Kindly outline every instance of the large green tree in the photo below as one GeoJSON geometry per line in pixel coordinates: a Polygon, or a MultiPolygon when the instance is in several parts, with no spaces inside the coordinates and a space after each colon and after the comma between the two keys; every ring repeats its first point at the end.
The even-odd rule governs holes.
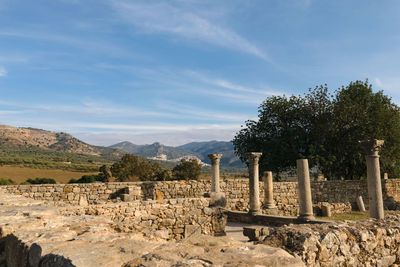
{"type": "Polygon", "coordinates": [[[182,159],[179,164],[178,164],[173,168],[172,173],[173,177],[178,180],[198,180],[201,173],[201,166],[198,161],[194,159],[190,160],[188,160],[182,159]]]}
{"type": "Polygon", "coordinates": [[[343,178],[348,179],[357,179],[365,175],[365,162],[364,155],[358,143],[359,140],[374,139],[382,139],[386,141],[381,153],[381,164],[382,170],[392,175],[400,175],[400,108],[392,102],[390,97],[384,95],[382,91],[374,93],[368,81],[351,82],[347,87],[343,87],[330,94],[326,85],[310,89],[308,93],[302,96],[276,96],[268,97],[259,107],[259,121],[247,121],[246,126],[237,133],[233,140],[235,153],[245,162],[245,152],[258,151],[263,153],[260,162],[260,170],[270,170],[278,173],[293,169],[298,158],[308,158],[311,166],[317,166],[328,178],[333,179],[343,178]]]}
{"type": "Polygon", "coordinates": [[[153,161],[147,160],[144,158],[130,154],[125,154],[119,162],[114,163],[111,167],[112,176],[116,178],[119,181],[135,181],[160,180],[164,180],[164,171],[158,163],[153,161]]]}

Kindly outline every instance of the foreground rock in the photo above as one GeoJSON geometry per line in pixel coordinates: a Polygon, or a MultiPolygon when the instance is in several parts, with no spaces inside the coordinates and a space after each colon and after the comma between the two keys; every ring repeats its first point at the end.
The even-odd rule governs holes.
{"type": "Polygon", "coordinates": [[[61,266],[65,267],[70,266],[169,266],[173,265],[182,266],[289,266],[303,266],[302,262],[281,249],[271,247],[264,245],[249,245],[235,241],[227,237],[215,237],[198,235],[179,242],[167,242],[161,239],[157,240],[149,240],[140,233],[126,233],[117,231],[118,227],[112,220],[105,217],[82,215],[62,215],[57,207],[45,206],[42,202],[10,194],[0,193],[0,266],[61,266]]]}
{"type": "Polygon", "coordinates": [[[290,225],[277,228],[269,227],[260,230],[267,237],[260,243],[282,248],[298,256],[309,266],[397,266],[400,262],[400,215],[391,215],[382,220],[369,219],[362,221],[347,221],[338,223],[314,225],[307,224],[303,225],[290,225]]]}

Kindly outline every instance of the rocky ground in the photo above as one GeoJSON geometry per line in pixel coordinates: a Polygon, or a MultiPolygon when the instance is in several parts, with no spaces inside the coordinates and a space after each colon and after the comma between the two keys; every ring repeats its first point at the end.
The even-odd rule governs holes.
{"type": "Polygon", "coordinates": [[[0,193],[0,266],[66,266],[131,266],[292,266],[304,266],[301,260],[292,256],[282,249],[261,244],[257,245],[236,241],[229,237],[214,237],[197,235],[179,242],[169,242],[153,237],[151,241],[140,233],[130,233],[120,232],[113,221],[104,217],[83,215],[62,215],[57,207],[47,206],[42,202],[10,194],[0,193]]]}
{"type": "Polygon", "coordinates": [[[399,266],[400,262],[400,215],[388,215],[382,220],[370,219],[359,221],[348,221],[326,224],[319,224],[289,225],[281,227],[266,227],[257,230],[263,237],[263,241],[258,242],[275,247],[280,247],[301,258],[309,266],[378,266],[382,267],[387,266],[399,266]]]}

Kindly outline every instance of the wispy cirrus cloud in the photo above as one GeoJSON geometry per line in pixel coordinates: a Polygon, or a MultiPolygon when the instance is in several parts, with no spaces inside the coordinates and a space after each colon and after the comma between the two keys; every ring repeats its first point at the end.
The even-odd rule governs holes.
{"type": "Polygon", "coordinates": [[[223,88],[228,89],[231,91],[239,92],[249,94],[262,95],[266,95],[270,96],[275,95],[283,95],[283,93],[269,88],[267,90],[263,89],[248,87],[250,86],[245,86],[220,78],[212,78],[198,72],[189,71],[188,73],[189,75],[194,77],[207,84],[223,88]]]}
{"type": "Polygon", "coordinates": [[[223,47],[234,50],[253,55],[267,61],[271,61],[267,54],[255,45],[229,28],[220,25],[195,11],[195,10],[172,5],[171,2],[144,2],[140,3],[121,0],[110,2],[118,13],[124,20],[134,25],[136,28],[148,33],[162,33],[171,34],[193,40],[198,40],[223,47]]]}

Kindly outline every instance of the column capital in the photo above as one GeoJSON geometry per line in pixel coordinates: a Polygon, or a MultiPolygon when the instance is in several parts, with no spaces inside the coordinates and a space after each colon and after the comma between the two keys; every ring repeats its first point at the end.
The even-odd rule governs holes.
{"type": "Polygon", "coordinates": [[[383,146],[384,142],[384,140],[383,140],[371,139],[373,140],[369,140],[359,141],[359,143],[364,150],[367,156],[378,156],[381,146],[383,146]]]}
{"type": "Polygon", "coordinates": [[[260,152],[249,152],[245,154],[247,155],[246,156],[249,161],[249,164],[258,164],[259,160],[260,156],[261,158],[262,153],[260,152]]]}
{"type": "Polygon", "coordinates": [[[212,163],[218,163],[220,160],[223,154],[208,154],[208,156],[210,159],[212,163]]]}

